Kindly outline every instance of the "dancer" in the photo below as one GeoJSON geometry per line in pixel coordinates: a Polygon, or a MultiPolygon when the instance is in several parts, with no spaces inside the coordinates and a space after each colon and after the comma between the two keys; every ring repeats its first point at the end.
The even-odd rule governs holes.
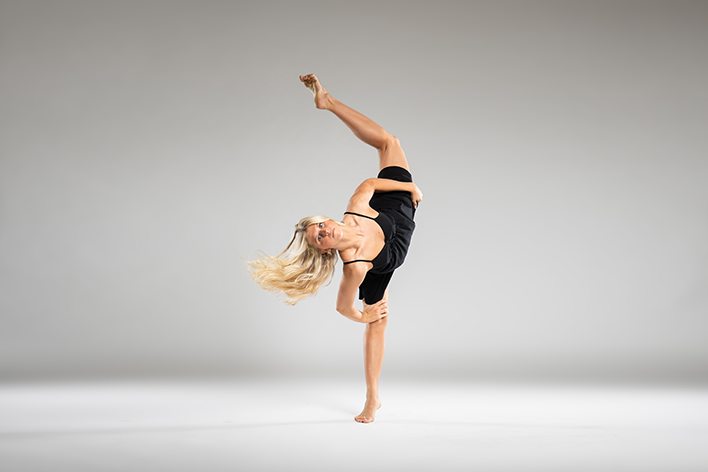
{"type": "Polygon", "coordinates": [[[336,308],[339,313],[356,322],[366,323],[364,338],[364,358],[367,393],[364,408],[355,420],[362,423],[374,422],[376,411],[382,406],[377,389],[384,356],[384,336],[388,318],[388,285],[394,271],[404,262],[415,226],[414,217],[416,209],[422,198],[422,193],[413,182],[407,161],[398,139],[368,118],[333,98],[322,86],[315,75],[309,74],[299,78],[313,93],[316,108],[333,112],[360,139],[378,150],[380,172],[377,178],[367,179],[358,186],[350,199],[341,222],[323,216],[305,217],[297,224],[293,238],[283,253],[275,257],[265,256],[248,263],[251,276],[266,290],[284,293],[288,298],[286,302],[293,305],[303,298],[316,294],[320,287],[332,279],[338,254],[343,262],[343,275],[340,283],[336,308]],[[363,311],[355,307],[357,289],[363,302],[363,311]]]}

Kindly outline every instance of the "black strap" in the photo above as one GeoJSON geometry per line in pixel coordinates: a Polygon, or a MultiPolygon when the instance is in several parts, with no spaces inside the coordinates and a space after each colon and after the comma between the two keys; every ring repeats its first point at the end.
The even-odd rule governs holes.
{"type": "Polygon", "coordinates": [[[344,265],[357,262],[362,262],[373,263],[373,261],[367,260],[352,260],[354,261],[343,262],[344,265]]]}
{"type": "MultiPolygon", "coordinates": [[[[376,220],[376,218],[361,214],[353,212],[346,212],[343,214],[349,214],[358,216],[374,220],[376,220]]],[[[351,261],[354,262],[356,261],[351,261]]]]}

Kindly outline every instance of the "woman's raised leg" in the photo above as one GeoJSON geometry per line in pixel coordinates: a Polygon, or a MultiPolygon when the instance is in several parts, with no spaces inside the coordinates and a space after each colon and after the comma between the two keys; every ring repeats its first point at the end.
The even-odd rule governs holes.
{"type": "Polygon", "coordinates": [[[399,140],[369,118],[335,99],[323,88],[314,74],[309,74],[304,76],[300,76],[300,80],[311,90],[315,97],[315,104],[318,109],[329,110],[344,122],[361,141],[376,148],[379,154],[379,169],[390,166],[399,166],[409,170],[408,164],[404,153],[400,145],[399,140]]]}

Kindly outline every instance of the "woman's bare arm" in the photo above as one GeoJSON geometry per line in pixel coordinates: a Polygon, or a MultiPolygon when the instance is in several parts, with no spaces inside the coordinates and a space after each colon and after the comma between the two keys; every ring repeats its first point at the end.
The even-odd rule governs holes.
{"type": "Polygon", "coordinates": [[[371,178],[366,180],[359,185],[350,199],[347,209],[349,211],[359,208],[363,205],[367,206],[374,193],[379,192],[404,191],[410,193],[415,207],[422,199],[422,194],[417,186],[411,182],[401,182],[396,180],[376,178],[371,178]]]}
{"type": "Polygon", "coordinates": [[[355,263],[344,266],[343,272],[343,276],[341,280],[337,300],[337,311],[344,316],[353,321],[363,323],[369,323],[380,320],[388,314],[387,308],[387,304],[385,299],[373,305],[368,307],[366,311],[360,311],[354,305],[358,288],[363,281],[367,271],[367,263],[355,263]]]}

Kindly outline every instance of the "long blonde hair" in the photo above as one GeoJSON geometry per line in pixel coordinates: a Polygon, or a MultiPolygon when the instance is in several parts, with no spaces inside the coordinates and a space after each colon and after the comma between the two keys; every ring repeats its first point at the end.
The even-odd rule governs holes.
{"type": "MultiPolygon", "coordinates": [[[[335,249],[323,254],[320,249],[310,244],[306,236],[306,230],[310,225],[332,220],[324,216],[303,217],[295,226],[295,232],[291,241],[283,252],[277,256],[273,257],[267,255],[247,262],[249,274],[262,288],[268,291],[284,293],[288,298],[284,302],[293,306],[302,299],[309,296],[314,296],[323,285],[330,283],[333,276],[338,258],[338,253],[335,249]]],[[[333,220],[342,227],[347,225],[343,222],[333,220]]]]}

